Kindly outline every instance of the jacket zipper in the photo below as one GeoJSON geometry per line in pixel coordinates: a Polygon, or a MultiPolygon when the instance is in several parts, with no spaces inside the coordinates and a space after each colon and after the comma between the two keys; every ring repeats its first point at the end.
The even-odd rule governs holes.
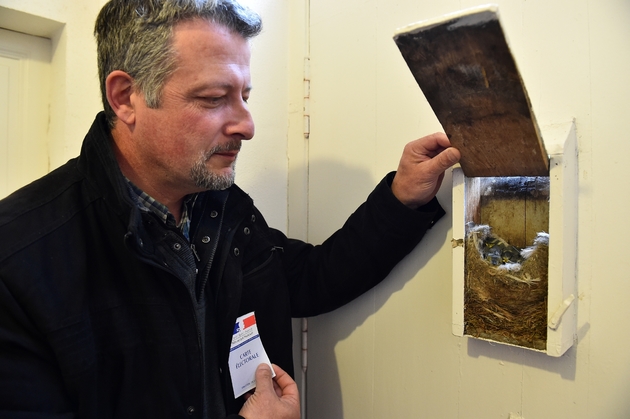
{"type": "MultiPolygon", "coordinates": [[[[203,268],[205,272],[207,267],[211,267],[207,270],[207,274],[202,278],[199,295],[198,299],[202,297],[205,291],[212,265],[213,265],[217,249],[219,245],[220,237],[225,215],[225,210],[227,202],[227,197],[223,202],[221,212],[221,219],[217,230],[218,232],[216,240],[217,244],[213,246],[211,254],[207,264],[203,268]]],[[[191,244],[191,248],[194,254],[198,261],[201,261],[196,251],[194,244],[191,244]]],[[[195,236],[197,233],[195,231],[195,236]]]]}
{"type": "MultiPolygon", "coordinates": [[[[187,302],[191,304],[192,316],[194,321],[196,333],[202,373],[201,379],[202,381],[202,396],[205,389],[205,365],[201,335],[201,331],[199,326],[199,322],[197,316],[196,303],[193,295],[187,302]]],[[[139,259],[141,261],[164,271],[177,279],[180,284],[184,286],[185,289],[188,293],[188,289],[179,277],[170,267],[167,263],[159,263],[153,259],[143,255],[140,251],[130,249],[139,259]]],[[[130,240],[134,233],[129,231],[124,237],[125,241],[130,240]]]]}

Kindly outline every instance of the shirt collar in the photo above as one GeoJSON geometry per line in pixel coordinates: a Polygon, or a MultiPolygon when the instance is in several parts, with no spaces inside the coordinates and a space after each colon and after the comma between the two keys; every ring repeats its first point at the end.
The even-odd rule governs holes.
{"type": "Polygon", "coordinates": [[[131,197],[141,211],[154,213],[166,226],[179,228],[185,237],[190,241],[190,225],[192,213],[192,209],[197,198],[198,194],[187,195],[184,200],[181,219],[178,226],[175,219],[166,206],[159,202],[142,190],[127,178],[125,177],[131,197]]]}

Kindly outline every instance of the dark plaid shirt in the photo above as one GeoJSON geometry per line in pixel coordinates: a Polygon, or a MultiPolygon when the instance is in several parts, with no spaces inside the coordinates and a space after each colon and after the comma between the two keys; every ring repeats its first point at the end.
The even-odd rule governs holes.
{"type": "Polygon", "coordinates": [[[162,204],[146,193],[130,181],[129,179],[125,178],[129,187],[131,197],[137,205],[140,210],[151,212],[159,218],[168,226],[178,227],[186,238],[190,241],[190,224],[193,206],[197,197],[197,193],[185,197],[180,223],[178,226],[175,219],[166,206],[162,204]]]}

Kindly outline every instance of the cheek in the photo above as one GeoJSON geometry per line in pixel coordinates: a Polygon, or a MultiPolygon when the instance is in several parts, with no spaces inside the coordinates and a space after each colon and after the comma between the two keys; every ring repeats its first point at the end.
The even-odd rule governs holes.
{"type": "Polygon", "coordinates": [[[161,118],[157,118],[153,119],[153,125],[147,128],[151,133],[155,147],[174,153],[181,153],[185,152],[191,135],[190,130],[190,125],[185,117],[178,117],[174,115],[169,115],[165,111],[166,115],[161,118]]]}
{"type": "Polygon", "coordinates": [[[153,116],[145,120],[144,128],[149,141],[164,158],[173,162],[196,161],[200,155],[210,150],[214,145],[218,143],[221,135],[220,124],[216,115],[211,115],[206,112],[189,109],[185,111],[176,112],[165,110],[152,110],[153,116]]]}
{"type": "Polygon", "coordinates": [[[194,118],[187,119],[187,123],[182,124],[180,127],[182,135],[182,142],[187,143],[184,147],[197,153],[208,151],[215,145],[220,143],[221,133],[220,124],[217,123],[216,118],[209,116],[200,117],[198,116],[194,118]]]}

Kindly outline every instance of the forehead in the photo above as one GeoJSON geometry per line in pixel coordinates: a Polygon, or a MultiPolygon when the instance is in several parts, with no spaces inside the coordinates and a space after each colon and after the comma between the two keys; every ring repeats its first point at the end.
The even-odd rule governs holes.
{"type": "Polygon", "coordinates": [[[205,19],[199,18],[178,23],[173,29],[173,47],[180,64],[194,63],[198,65],[205,63],[229,64],[249,66],[251,51],[249,41],[237,33],[224,26],[205,19]]]}

